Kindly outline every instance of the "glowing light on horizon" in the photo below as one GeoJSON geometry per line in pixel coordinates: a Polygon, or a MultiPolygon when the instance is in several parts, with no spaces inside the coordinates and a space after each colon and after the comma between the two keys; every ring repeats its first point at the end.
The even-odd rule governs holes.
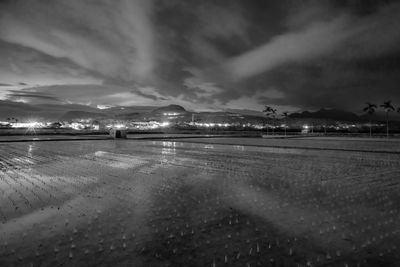
{"type": "Polygon", "coordinates": [[[14,128],[26,128],[31,129],[38,128],[42,128],[46,126],[45,123],[33,121],[29,121],[31,122],[19,122],[11,123],[11,127],[14,128]]]}
{"type": "Polygon", "coordinates": [[[113,126],[117,129],[122,129],[126,128],[126,125],[124,124],[117,124],[113,126]]]}
{"type": "Polygon", "coordinates": [[[109,109],[113,107],[114,106],[108,105],[97,105],[97,108],[102,110],[107,109],[109,109]]]}

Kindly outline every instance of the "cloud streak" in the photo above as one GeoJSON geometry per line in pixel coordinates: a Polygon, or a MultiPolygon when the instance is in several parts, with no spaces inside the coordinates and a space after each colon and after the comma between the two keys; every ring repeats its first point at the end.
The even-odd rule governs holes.
{"type": "Polygon", "coordinates": [[[222,65],[222,69],[230,75],[233,79],[238,80],[254,76],[270,70],[283,64],[292,62],[295,63],[307,61],[320,57],[328,56],[335,54],[345,53],[347,60],[355,56],[372,56],[379,52],[383,52],[389,49],[396,49],[395,45],[400,39],[400,33],[396,25],[400,25],[400,19],[397,15],[400,10],[400,6],[396,4],[382,9],[378,13],[366,18],[356,18],[346,13],[339,16],[336,16],[328,21],[319,21],[311,23],[299,30],[285,33],[275,37],[270,41],[263,45],[230,59],[222,65]]]}
{"type": "Polygon", "coordinates": [[[351,35],[347,32],[343,32],[347,24],[347,17],[340,17],[328,23],[315,23],[304,31],[289,33],[276,37],[270,42],[262,46],[231,59],[224,64],[223,68],[227,70],[235,79],[241,79],[256,75],[269,70],[281,64],[288,62],[302,61],[326,54],[331,51],[351,35]]]}
{"type": "Polygon", "coordinates": [[[153,68],[153,44],[151,24],[149,13],[151,9],[151,1],[133,0],[113,1],[102,0],[97,2],[85,1],[35,1],[27,2],[17,1],[0,14],[0,36],[3,41],[31,48],[44,54],[57,58],[67,58],[80,67],[99,73],[105,76],[118,77],[129,80],[150,75],[153,68]]]}
{"type": "Polygon", "coordinates": [[[400,94],[395,90],[400,78],[400,30],[400,4],[391,1],[355,4],[351,1],[274,1],[186,0],[119,0],[69,0],[49,1],[41,0],[23,1],[17,0],[0,2],[0,83],[0,98],[26,101],[32,103],[45,102],[46,98],[34,95],[46,95],[54,98],[46,100],[68,103],[80,103],[105,106],[110,105],[161,105],[174,103],[202,109],[235,108],[259,109],[264,104],[296,108],[338,107],[350,109],[360,93],[369,98],[361,101],[377,99],[384,94],[386,98],[400,101],[400,94]],[[10,90],[22,91],[21,95],[10,90]]]}

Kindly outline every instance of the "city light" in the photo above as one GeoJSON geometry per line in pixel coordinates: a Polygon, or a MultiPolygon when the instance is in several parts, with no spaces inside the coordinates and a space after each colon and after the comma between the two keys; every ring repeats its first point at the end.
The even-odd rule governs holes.
{"type": "Polygon", "coordinates": [[[117,124],[113,126],[117,129],[122,129],[126,128],[126,125],[124,124],[117,124]]]}
{"type": "Polygon", "coordinates": [[[45,123],[41,122],[32,121],[28,122],[19,122],[11,123],[11,127],[14,128],[26,128],[31,129],[38,128],[42,128],[46,126],[45,123]]]}
{"type": "Polygon", "coordinates": [[[113,107],[109,105],[97,105],[97,108],[103,110],[104,109],[108,109],[113,107]]]}
{"type": "Polygon", "coordinates": [[[80,123],[78,123],[74,122],[70,124],[70,127],[75,130],[81,130],[85,127],[80,123]]]}

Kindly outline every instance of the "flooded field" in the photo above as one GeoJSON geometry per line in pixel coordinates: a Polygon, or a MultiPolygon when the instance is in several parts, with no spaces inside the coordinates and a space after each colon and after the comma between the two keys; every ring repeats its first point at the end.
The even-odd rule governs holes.
{"type": "Polygon", "coordinates": [[[0,143],[0,266],[245,266],[400,266],[400,212],[400,147],[398,141],[341,141],[304,139],[273,140],[234,138],[208,138],[204,139],[160,140],[113,140],[20,142],[0,143]]]}

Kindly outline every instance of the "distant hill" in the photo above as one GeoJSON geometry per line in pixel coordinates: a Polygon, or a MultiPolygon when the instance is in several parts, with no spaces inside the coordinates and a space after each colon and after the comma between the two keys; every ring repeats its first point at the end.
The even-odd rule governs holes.
{"type": "Polygon", "coordinates": [[[57,111],[64,112],[76,110],[83,111],[92,112],[96,112],[100,110],[96,108],[91,106],[76,104],[38,104],[33,106],[36,108],[38,108],[42,110],[50,110],[53,112],[57,111]]]}
{"type": "MultiPolygon", "coordinates": [[[[9,118],[15,118],[21,121],[34,120],[57,121],[62,120],[69,121],[79,119],[109,119],[146,121],[153,120],[173,120],[178,123],[181,122],[187,122],[192,120],[192,113],[195,121],[223,123],[225,122],[230,123],[256,123],[268,121],[262,112],[253,110],[239,109],[227,109],[223,111],[213,112],[196,112],[188,111],[183,107],[179,105],[170,105],[161,107],[149,106],[118,106],[102,109],[91,106],[75,104],[44,104],[32,105],[28,103],[15,102],[6,100],[0,100],[0,121],[5,121],[9,118]],[[177,113],[172,115],[168,115],[164,113],[177,113]]],[[[365,122],[371,120],[367,114],[363,114],[360,108],[360,115],[350,112],[337,109],[321,109],[317,111],[307,111],[289,114],[290,122],[306,120],[312,120],[316,122],[329,120],[332,121],[355,122],[365,122]]],[[[384,122],[386,119],[386,115],[381,108],[377,110],[372,117],[372,121],[378,122],[384,122]]],[[[391,121],[400,121],[400,113],[395,112],[391,112],[389,117],[391,121]]]]}
{"type": "Polygon", "coordinates": [[[133,112],[131,113],[123,113],[115,115],[114,116],[115,119],[124,120],[144,120],[144,116],[149,112],[133,112]]]}
{"type": "Polygon", "coordinates": [[[128,114],[132,115],[135,113],[147,113],[157,108],[154,106],[118,106],[105,109],[100,109],[92,106],[75,104],[42,104],[32,105],[28,103],[15,102],[7,100],[0,100],[0,121],[4,121],[8,118],[16,118],[20,121],[35,120],[57,121],[61,119],[69,120],[74,118],[78,119],[80,118],[85,119],[89,117],[117,117],[124,114],[128,114]]]}
{"type": "Polygon", "coordinates": [[[235,113],[243,115],[258,116],[262,117],[265,116],[263,112],[259,111],[244,109],[225,109],[225,112],[235,113]]]}
{"type": "Polygon", "coordinates": [[[99,113],[82,111],[69,111],[59,118],[60,121],[69,121],[81,119],[100,119],[109,117],[107,115],[103,113],[99,113]]]}
{"type": "Polygon", "coordinates": [[[23,103],[8,101],[4,101],[0,100],[0,121],[4,121],[8,118],[12,118],[11,117],[19,119],[31,116],[31,114],[35,114],[35,113],[40,111],[42,109],[26,104],[27,103],[23,103]]]}
{"type": "Polygon", "coordinates": [[[152,106],[115,106],[117,107],[113,107],[106,109],[101,110],[107,114],[118,115],[133,113],[145,113],[153,111],[153,110],[158,107],[152,106]]]}
{"type": "MultiPolygon", "coordinates": [[[[331,120],[335,121],[356,122],[365,122],[370,120],[378,122],[378,121],[382,122],[386,120],[386,114],[381,110],[377,110],[371,117],[367,114],[362,114],[358,115],[352,112],[345,111],[336,109],[320,109],[320,110],[313,112],[308,111],[304,111],[299,113],[293,113],[289,115],[289,118],[296,119],[308,119],[331,120]]],[[[400,121],[400,114],[396,112],[390,112],[389,117],[390,121],[400,121]]]]}
{"type": "Polygon", "coordinates": [[[177,105],[172,105],[174,104],[162,107],[160,107],[155,109],[150,113],[156,114],[167,113],[174,113],[172,112],[178,113],[182,113],[186,112],[185,108],[182,108],[184,107],[177,105]]]}
{"type": "MultiPolygon", "coordinates": [[[[360,118],[366,121],[369,121],[370,119],[373,121],[384,121],[386,120],[386,116],[385,112],[381,111],[378,111],[373,114],[371,118],[368,114],[364,114],[360,115],[360,118]]],[[[390,112],[389,115],[389,119],[392,121],[400,121],[400,113],[394,112],[390,112]]]]}
{"type": "Polygon", "coordinates": [[[325,119],[330,120],[345,121],[352,122],[356,121],[360,121],[360,117],[354,113],[346,111],[335,109],[320,109],[320,110],[313,112],[308,111],[304,111],[300,113],[293,113],[289,115],[289,118],[296,119],[302,119],[306,118],[317,119],[325,119]]]}
{"type": "Polygon", "coordinates": [[[201,122],[228,123],[241,123],[239,124],[255,123],[255,124],[267,122],[268,121],[266,117],[265,116],[261,116],[245,115],[232,112],[201,112],[197,113],[192,113],[194,114],[194,118],[196,122],[201,122]]]}

